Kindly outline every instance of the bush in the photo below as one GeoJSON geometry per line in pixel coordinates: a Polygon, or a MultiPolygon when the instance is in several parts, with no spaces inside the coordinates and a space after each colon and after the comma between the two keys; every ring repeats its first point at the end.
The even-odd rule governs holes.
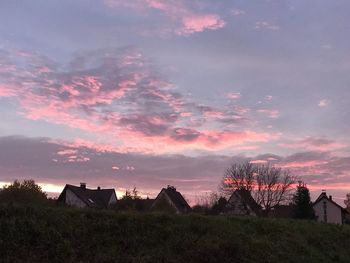
{"type": "Polygon", "coordinates": [[[326,225],[311,221],[302,221],[250,218],[239,218],[220,216],[176,215],[152,213],[117,213],[112,211],[81,209],[41,207],[30,207],[18,204],[0,205],[0,253],[2,262],[171,262],[225,262],[270,262],[349,262],[350,254],[350,228],[346,226],[326,225]]]}
{"type": "Polygon", "coordinates": [[[40,186],[36,184],[34,180],[25,180],[22,182],[15,180],[12,184],[4,186],[0,193],[0,202],[13,202],[17,203],[38,204],[42,204],[47,202],[47,195],[42,190],[40,186]]]}

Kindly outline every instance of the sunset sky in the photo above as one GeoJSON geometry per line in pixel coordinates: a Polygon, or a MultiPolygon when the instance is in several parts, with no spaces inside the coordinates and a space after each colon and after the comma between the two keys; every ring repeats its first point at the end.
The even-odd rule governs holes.
{"type": "Polygon", "coordinates": [[[0,0],[0,185],[19,179],[33,178],[48,192],[60,192],[66,183],[75,184],[86,182],[88,187],[115,187],[118,196],[135,185],[143,195],[153,197],[166,185],[173,185],[190,200],[207,192],[216,191],[224,171],[230,163],[250,160],[259,163],[269,162],[291,170],[308,184],[314,198],[325,188],[341,206],[346,193],[350,192],[350,1],[345,0],[76,0],[0,0]]]}

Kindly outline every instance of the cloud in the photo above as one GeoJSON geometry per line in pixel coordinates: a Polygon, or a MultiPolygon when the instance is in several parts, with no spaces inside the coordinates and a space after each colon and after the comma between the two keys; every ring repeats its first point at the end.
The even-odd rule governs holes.
{"type": "Polygon", "coordinates": [[[313,151],[324,151],[329,152],[339,150],[344,148],[348,146],[347,145],[325,137],[310,137],[310,136],[299,140],[297,140],[291,143],[283,143],[278,146],[280,146],[286,148],[299,149],[297,148],[305,149],[313,151]]]}
{"type": "Polygon", "coordinates": [[[272,23],[273,22],[263,21],[259,21],[255,23],[255,29],[260,30],[266,30],[277,31],[281,28],[277,25],[272,23]]]}
{"type": "MultiPolygon", "coordinates": [[[[134,47],[127,47],[118,49],[92,51],[79,54],[66,64],[59,64],[35,53],[21,52],[18,59],[16,70],[10,70],[0,79],[6,84],[0,87],[6,87],[0,95],[17,100],[20,107],[20,114],[33,121],[42,120],[80,130],[98,138],[105,144],[109,143],[121,151],[170,152],[179,151],[192,147],[200,149],[221,149],[236,145],[244,146],[246,142],[260,142],[273,139],[275,135],[262,132],[252,131],[248,115],[249,109],[238,106],[217,108],[190,101],[180,93],[176,91],[173,84],[161,73],[156,70],[156,66],[144,56],[140,50],[134,47]]],[[[235,97],[240,96],[236,92],[235,97]]]]}
{"type": "Polygon", "coordinates": [[[260,109],[256,111],[259,113],[265,114],[270,118],[276,119],[279,118],[280,114],[278,110],[268,109],[260,109]]]}
{"type": "Polygon", "coordinates": [[[136,0],[131,2],[120,0],[105,0],[105,2],[108,6],[116,8],[123,7],[131,8],[140,11],[140,12],[147,11],[147,9],[156,10],[168,17],[170,21],[173,25],[171,30],[178,35],[190,35],[194,33],[202,32],[206,30],[214,30],[219,29],[225,26],[225,22],[219,15],[215,14],[202,13],[195,5],[183,0],[171,0],[167,1],[155,0],[136,0]]]}
{"type": "Polygon", "coordinates": [[[266,101],[272,101],[273,100],[273,96],[271,95],[266,95],[265,98],[266,101]]]}
{"type": "Polygon", "coordinates": [[[232,92],[230,93],[226,93],[225,96],[230,99],[235,99],[233,100],[238,99],[242,96],[241,95],[239,92],[232,92]]]}
{"type": "Polygon", "coordinates": [[[318,106],[322,108],[325,107],[327,107],[330,103],[330,101],[326,99],[323,99],[319,101],[318,106]]]}
{"type": "Polygon", "coordinates": [[[230,13],[234,16],[240,16],[245,14],[246,12],[240,9],[236,8],[232,9],[231,9],[230,13]]]}
{"type": "Polygon", "coordinates": [[[178,29],[177,32],[180,35],[187,35],[192,34],[198,32],[202,32],[205,30],[211,29],[212,30],[219,29],[225,26],[225,22],[217,15],[190,15],[190,16],[183,18],[183,28],[178,29]]]}
{"type": "MultiPolygon", "coordinates": [[[[86,182],[89,187],[115,187],[120,193],[125,189],[129,189],[135,185],[145,195],[155,197],[161,188],[169,184],[177,186],[179,190],[192,199],[198,193],[208,191],[216,191],[225,170],[231,163],[249,161],[262,164],[269,162],[284,168],[288,168],[296,175],[301,176],[311,189],[329,189],[346,190],[350,184],[350,156],[336,156],[329,153],[312,151],[308,152],[301,152],[286,156],[267,154],[251,157],[241,155],[235,156],[226,156],[212,155],[192,157],[181,155],[165,155],[122,153],[115,151],[103,151],[99,148],[95,148],[68,142],[64,144],[47,138],[31,138],[16,136],[0,137],[0,174],[1,182],[10,182],[17,179],[31,178],[42,184],[51,185],[50,189],[61,190],[66,183],[77,184],[82,181],[86,182]],[[67,155],[74,149],[74,155],[67,155]],[[76,159],[84,159],[89,161],[76,161],[76,159]],[[68,158],[76,155],[78,158],[68,158]],[[63,152],[68,154],[57,154],[63,152]]],[[[182,131],[181,136],[191,136],[191,131],[182,131]]]]}

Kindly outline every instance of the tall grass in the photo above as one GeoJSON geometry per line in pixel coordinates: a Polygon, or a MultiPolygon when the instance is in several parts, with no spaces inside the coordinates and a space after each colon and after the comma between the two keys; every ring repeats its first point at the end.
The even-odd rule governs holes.
{"type": "Polygon", "coordinates": [[[130,213],[122,214],[111,211],[101,211],[48,207],[37,207],[13,205],[0,205],[0,262],[187,262],[299,262],[350,262],[350,227],[346,226],[327,225],[309,221],[278,220],[249,218],[239,218],[216,216],[149,214],[142,214],[130,213]]]}

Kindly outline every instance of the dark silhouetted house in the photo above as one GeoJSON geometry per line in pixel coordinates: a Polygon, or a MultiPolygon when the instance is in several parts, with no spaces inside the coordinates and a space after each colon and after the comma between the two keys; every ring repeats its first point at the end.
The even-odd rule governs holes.
{"type": "Polygon", "coordinates": [[[234,192],[229,199],[226,205],[224,213],[230,215],[236,215],[240,216],[242,215],[253,216],[257,216],[261,215],[262,211],[262,209],[260,205],[258,205],[251,195],[251,194],[248,190],[240,189],[234,192]]]}
{"type": "Polygon", "coordinates": [[[320,195],[313,204],[313,207],[317,221],[327,223],[341,224],[345,221],[345,217],[347,213],[347,211],[342,207],[332,200],[332,196],[327,196],[326,192],[322,192],[320,195]]]}
{"type": "Polygon", "coordinates": [[[99,187],[96,189],[90,189],[86,188],[86,184],[81,182],[80,187],[67,184],[64,188],[57,201],[65,204],[71,206],[82,208],[88,207],[95,208],[107,208],[117,203],[117,197],[114,189],[102,189],[99,187]]]}
{"type": "Polygon", "coordinates": [[[160,211],[177,213],[178,214],[187,213],[191,211],[191,208],[183,197],[180,192],[177,191],[175,187],[171,186],[166,187],[168,188],[163,188],[154,201],[151,207],[152,212],[153,211],[160,211]]]}

